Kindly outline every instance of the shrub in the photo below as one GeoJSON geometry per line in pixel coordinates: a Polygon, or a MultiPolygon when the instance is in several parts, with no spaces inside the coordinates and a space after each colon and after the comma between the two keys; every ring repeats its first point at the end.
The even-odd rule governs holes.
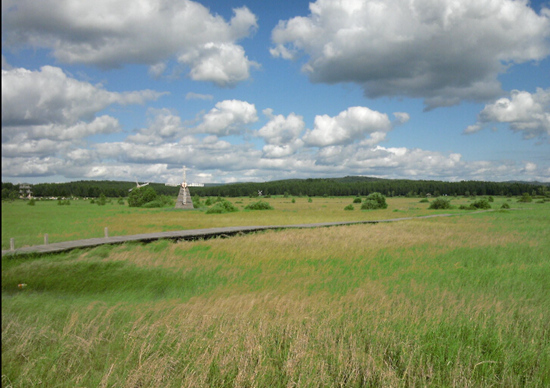
{"type": "Polygon", "coordinates": [[[489,209],[492,207],[487,199],[480,199],[476,201],[471,205],[471,206],[476,209],[489,209]]]}
{"type": "Polygon", "coordinates": [[[106,204],[107,200],[105,194],[103,193],[101,193],[97,201],[96,200],[97,205],[98,205],[102,206],[106,204]]]}
{"type": "Polygon", "coordinates": [[[155,190],[151,186],[142,187],[133,189],[130,193],[128,197],[128,203],[129,207],[141,207],[145,204],[156,200],[158,196],[155,190]]]}
{"type": "Polygon", "coordinates": [[[421,199],[419,202],[422,203],[429,203],[429,200],[426,198],[421,199]]]}
{"type": "Polygon", "coordinates": [[[361,203],[362,201],[360,197],[356,197],[353,201],[353,203],[361,203]]]}
{"type": "Polygon", "coordinates": [[[206,211],[206,214],[220,214],[230,212],[237,212],[238,210],[231,202],[222,199],[222,200],[218,202],[213,206],[206,211]]]}
{"type": "Polygon", "coordinates": [[[201,206],[201,202],[200,198],[197,194],[192,197],[193,206],[196,208],[199,208],[201,206]]]}
{"type": "Polygon", "coordinates": [[[510,205],[508,203],[504,203],[501,205],[501,209],[510,209],[510,205]]]}
{"type": "Polygon", "coordinates": [[[376,192],[369,194],[366,198],[365,202],[362,205],[360,209],[365,210],[386,209],[388,207],[385,196],[380,193],[376,192]]]}
{"type": "Polygon", "coordinates": [[[145,203],[140,206],[140,207],[145,208],[159,208],[163,207],[163,203],[160,199],[156,199],[156,200],[145,203]]]}
{"type": "Polygon", "coordinates": [[[347,211],[351,210],[354,210],[354,206],[351,204],[347,205],[344,209],[345,210],[349,210],[347,211]]]}
{"type": "Polygon", "coordinates": [[[121,197],[120,196],[117,203],[120,205],[124,205],[125,203],[123,198],[121,197]]]}
{"type": "Polygon", "coordinates": [[[449,209],[451,208],[450,201],[449,199],[443,198],[437,198],[431,202],[429,208],[430,209],[449,209]]]}
{"type": "Polygon", "coordinates": [[[267,202],[265,202],[260,200],[260,201],[250,204],[245,207],[246,210],[271,210],[274,208],[267,202]]]}
{"type": "Polygon", "coordinates": [[[308,199],[308,203],[312,203],[312,199],[310,196],[308,199]]]}
{"type": "Polygon", "coordinates": [[[525,203],[532,202],[532,197],[527,193],[523,193],[522,197],[519,200],[518,198],[518,202],[523,202],[525,203]]]}
{"type": "Polygon", "coordinates": [[[292,201],[290,202],[295,203],[296,202],[294,197],[293,199],[292,197],[292,201]]]}
{"type": "Polygon", "coordinates": [[[27,202],[27,205],[31,206],[35,206],[35,200],[36,199],[32,198],[27,202]]]}
{"type": "Polygon", "coordinates": [[[205,202],[206,207],[207,206],[211,206],[213,203],[213,201],[211,197],[208,197],[205,202]]]}

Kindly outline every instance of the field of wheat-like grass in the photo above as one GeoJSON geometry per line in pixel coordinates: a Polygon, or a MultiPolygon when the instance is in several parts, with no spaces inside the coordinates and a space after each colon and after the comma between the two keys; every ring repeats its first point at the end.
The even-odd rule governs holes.
{"type": "MultiPolygon", "coordinates": [[[[360,387],[446,386],[451,387],[542,387],[550,385],[550,203],[514,204],[519,209],[474,214],[452,210],[461,216],[311,229],[269,231],[236,237],[174,243],[169,241],[106,246],[54,255],[2,258],[2,387],[50,386],[55,387],[360,387]]],[[[276,210],[257,213],[241,211],[215,218],[202,212],[136,211],[112,206],[112,222],[117,221],[116,211],[126,220],[134,219],[136,233],[154,230],[149,224],[167,227],[211,227],[210,223],[256,225],[267,221],[274,224],[334,221],[339,217],[383,219],[434,213],[416,199],[388,199],[388,210],[368,212],[343,210],[351,198],[295,199],[270,200],[276,210]],[[192,221],[180,219],[187,214],[192,221]]],[[[247,198],[234,200],[239,207],[250,203],[247,198]]]]}

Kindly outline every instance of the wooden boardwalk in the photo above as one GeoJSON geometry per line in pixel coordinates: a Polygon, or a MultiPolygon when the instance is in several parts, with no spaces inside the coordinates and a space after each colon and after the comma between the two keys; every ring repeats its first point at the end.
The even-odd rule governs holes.
{"type": "Polygon", "coordinates": [[[438,217],[448,217],[452,214],[438,214],[428,216],[397,218],[384,220],[333,222],[306,224],[284,225],[254,226],[241,226],[201,229],[173,231],[122,236],[118,236],[77,240],[18,248],[13,250],[2,250],[2,257],[13,255],[44,254],[55,253],[77,249],[88,248],[108,244],[122,244],[128,242],[149,242],[163,239],[180,240],[190,240],[205,239],[217,237],[225,237],[268,230],[300,228],[312,228],[359,224],[373,224],[385,222],[395,222],[416,219],[422,219],[438,217]]]}

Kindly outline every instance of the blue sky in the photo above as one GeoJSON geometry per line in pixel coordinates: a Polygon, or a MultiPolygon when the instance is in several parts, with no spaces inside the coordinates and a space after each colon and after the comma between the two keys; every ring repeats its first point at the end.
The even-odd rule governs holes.
{"type": "Polygon", "coordinates": [[[486,0],[407,0],[275,1],[97,0],[89,3],[76,0],[2,0],[2,182],[60,182],[93,179],[178,183],[185,164],[190,182],[213,183],[359,175],[401,179],[550,181],[550,3],[546,1],[486,0]]]}

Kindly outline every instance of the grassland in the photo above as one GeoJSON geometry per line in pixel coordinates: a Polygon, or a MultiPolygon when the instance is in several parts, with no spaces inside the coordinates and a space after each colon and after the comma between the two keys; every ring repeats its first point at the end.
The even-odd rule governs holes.
{"type": "MultiPolygon", "coordinates": [[[[247,205],[258,200],[250,198],[228,198],[240,211],[235,213],[221,214],[205,214],[204,210],[184,210],[169,208],[151,209],[131,208],[126,205],[120,205],[114,200],[104,206],[98,206],[86,200],[72,201],[70,206],[58,206],[56,201],[37,201],[35,206],[27,206],[27,201],[2,202],[2,249],[10,249],[10,238],[14,238],[16,247],[44,244],[44,234],[48,234],[48,242],[58,242],[99,237],[104,237],[104,228],[107,227],[110,236],[116,236],[169,231],[230,226],[277,225],[345,221],[388,219],[406,216],[416,216],[438,213],[428,209],[428,203],[421,203],[415,198],[390,198],[388,209],[373,212],[360,210],[360,204],[354,204],[355,211],[345,211],[344,207],[352,203],[353,197],[338,197],[332,198],[314,197],[310,203],[307,197],[288,198],[274,197],[265,200],[273,206],[274,210],[263,212],[243,210],[247,205]]],[[[454,205],[466,204],[470,200],[462,198],[453,200],[454,205]]],[[[458,210],[448,210],[443,213],[465,213],[458,210]]],[[[504,199],[493,206],[497,208],[504,199]]],[[[514,203],[514,208],[521,205],[514,203]]]]}
{"type": "MultiPolygon", "coordinates": [[[[464,387],[549,387],[550,383],[550,203],[521,204],[509,202],[515,210],[473,214],[452,210],[464,216],[314,229],[272,231],[223,239],[173,243],[168,241],[103,247],[48,256],[2,259],[2,387],[50,386],[55,387],[295,387],[350,386],[385,387],[431,386],[464,387]]],[[[52,210],[74,214],[45,224],[62,240],[80,233],[79,223],[86,223],[100,237],[104,225],[127,234],[218,226],[276,224],[390,218],[439,213],[414,199],[388,199],[389,209],[370,212],[343,210],[351,198],[295,199],[281,198],[269,200],[276,210],[215,215],[193,212],[131,209],[117,205],[103,207],[76,204],[52,210]],[[87,213],[88,220],[78,214],[78,208],[87,213]]],[[[36,212],[49,204],[38,203],[34,208],[15,205],[10,215],[36,212]]],[[[249,199],[234,199],[238,206],[247,206],[249,199]]],[[[499,198],[493,208],[508,200],[499,198]]],[[[467,203],[463,198],[452,204],[467,203]]]]}

